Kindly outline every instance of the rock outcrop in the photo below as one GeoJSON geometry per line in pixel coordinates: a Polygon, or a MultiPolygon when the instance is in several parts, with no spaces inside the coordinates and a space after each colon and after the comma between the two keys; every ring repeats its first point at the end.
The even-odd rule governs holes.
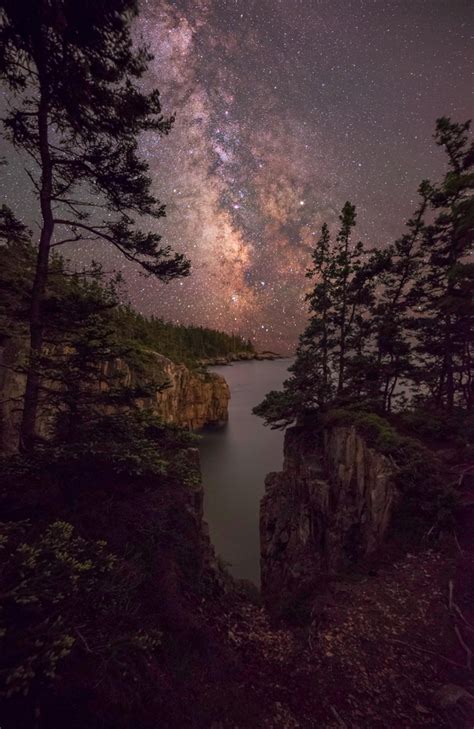
{"type": "Polygon", "coordinates": [[[256,352],[243,351],[226,355],[207,358],[199,360],[199,363],[204,366],[223,366],[242,361],[251,361],[255,360],[260,361],[282,359],[286,358],[284,356],[270,351],[256,352]]]}
{"type": "MultiPolygon", "coordinates": [[[[137,398],[136,403],[139,408],[149,408],[167,424],[171,424],[193,430],[199,430],[207,426],[220,427],[228,420],[229,387],[224,378],[218,374],[191,370],[184,365],[175,363],[158,353],[149,351],[147,355],[147,362],[145,368],[135,368],[122,359],[116,359],[107,364],[104,370],[104,378],[117,374],[125,385],[133,385],[140,381],[166,382],[168,386],[164,389],[156,391],[152,397],[137,398]]],[[[25,375],[17,369],[24,355],[24,348],[21,342],[9,338],[0,347],[0,452],[13,452],[17,449],[22,401],[25,385],[25,375]]],[[[37,429],[40,436],[47,438],[51,430],[52,416],[44,409],[40,413],[37,429]]],[[[107,386],[104,380],[100,386],[107,386]]]]}
{"type": "Polygon", "coordinates": [[[307,426],[290,428],[286,433],[284,466],[281,472],[268,474],[266,481],[266,493],[262,500],[260,517],[262,592],[266,605],[275,614],[282,614],[304,594],[323,589],[328,576],[336,574],[374,552],[382,544],[398,495],[391,462],[383,455],[370,448],[354,425],[329,427],[322,432],[311,431],[307,426]]]}
{"type": "MultiPolygon", "coordinates": [[[[191,370],[183,364],[176,364],[159,353],[150,351],[145,378],[150,380],[167,383],[167,388],[158,391],[151,397],[137,398],[136,403],[140,408],[149,408],[166,423],[198,431],[206,426],[219,427],[225,424],[228,418],[228,404],[230,397],[229,386],[223,377],[215,373],[191,370]]],[[[113,360],[104,374],[109,377],[113,368],[123,375],[123,381],[126,386],[133,386],[139,378],[144,379],[143,374],[139,374],[123,360],[113,360]]]]}

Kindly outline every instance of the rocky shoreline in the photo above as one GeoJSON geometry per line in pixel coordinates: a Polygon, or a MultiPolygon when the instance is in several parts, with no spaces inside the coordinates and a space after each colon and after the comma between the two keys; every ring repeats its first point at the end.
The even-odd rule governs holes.
{"type": "Polygon", "coordinates": [[[285,359],[286,355],[281,354],[269,351],[257,352],[248,352],[244,351],[223,356],[198,360],[198,364],[202,366],[223,366],[230,365],[236,362],[247,361],[263,361],[270,360],[285,359]]]}
{"type": "MultiPolygon", "coordinates": [[[[135,407],[149,410],[166,424],[178,426],[189,430],[198,431],[206,427],[221,427],[227,422],[230,393],[227,382],[222,376],[215,373],[191,369],[182,364],[177,364],[160,354],[149,350],[144,371],[119,358],[113,359],[103,367],[104,380],[98,379],[98,388],[107,389],[107,379],[116,377],[124,386],[133,387],[143,382],[167,382],[167,387],[156,391],[152,396],[135,398],[135,407]]],[[[18,405],[23,395],[26,381],[24,372],[18,366],[24,357],[25,341],[10,339],[0,347],[0,431],[0,453],[13,453],[17,450],[21,415],[21,409],[18,405]]],[[[51,437],[55,414],[40,406],[37,428],[40,436],[47,440],[51,437]]],[[[108,407],[109,414],[114,410],[108,407]]]]}

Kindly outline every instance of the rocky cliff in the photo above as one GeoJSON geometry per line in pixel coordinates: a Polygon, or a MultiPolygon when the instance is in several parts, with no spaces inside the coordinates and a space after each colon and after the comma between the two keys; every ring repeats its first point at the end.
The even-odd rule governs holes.
{"type": "Polygon", "coordinates": [[[261,504],[260,528],[261,550],[262,592],[267,606],[276,614],[283,612],[304,594],[323,589],[328,576],[335,574],[374,552],[380,545],[386,532],[398,494],[394,479],[393,466],[388,458],[369,447],[354,425],[328,427],[322,431],[306,427],[293,427],[286,432],[284,465],[282,472],[269,474],[266,480],[266,492],[261,504]]]}
{"type": "MultiPolygon", "coordinates": [[[[162,355],[149,351],[147,355],[145,368],[135,367],[120,358],[112,361],[104,368],[104,379],[118,373],[120,380],[128,386],[144,380],[167,384],[166,388],[155,392],[153,396],[144,398],[137,398],[136,403],[139,408],[149,408],[167,424],[172,424],[194,430],[199,430],[206,426],[221,426],[227,421],[230,392],[227,383],[223,377],[217,374],[191,370],[182,364],[176,364],[162,355]]],[[[8,338],[0,347],[0,452],[14,452],[17,447],[22,400],[25,384],[25,375],[17,369],[24,356],[24,348],[20,342],[8,338]]],[[[51,427],[51,416],[44,409],[38,422],[38,433],[47,438],[51,427]]],[[[107,387],[105,379],[100,386],[107,387]]]]}
{"type": "MultiPolygon", "coordinates": [[[[173,424],[193,430],[199,430],[206,426],[220,427],[227,422],[230,391],[226,380],[218,374],[200,371],[192,371],[182,364],[176,364],[162,355],[149,351],[145,379],[167,383],[167,388],[157,391],[152,397],[138,398],[136,402],[139,408],[149,408],[167,424],[173,424]]],[[[122,360],[114,360],[104,372],[107,377],[114,368],[122,373],[124,384],[132,387],[140,377],[144,377],[143,373],[137,374],[133,367],[122,360]]]]}

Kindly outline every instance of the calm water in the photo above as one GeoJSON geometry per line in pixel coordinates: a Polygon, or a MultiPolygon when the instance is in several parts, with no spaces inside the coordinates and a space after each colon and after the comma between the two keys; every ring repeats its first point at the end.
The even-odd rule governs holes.
{"type": "Polygon", "coordinates": [[[223,375],[229,384],[231,392],[229,411],[229,423],[224,429],[205,434],[200,445],[205,496],[204,503],[205,517],[209,524],[211,537],[217,553],[230,565],[229,569],[235,577],[249,579],[259,585],[259,503],[264,491],[264,478],[269,471],[281,470],[283,451],[283,432],[264,427],[263,421],[252,414],[252,408],[260,402],[268,391],[281,388],[292,359],[270,361],[255,361],[236,363],[230,366],[212,368],[216,372],[223,375]]]}

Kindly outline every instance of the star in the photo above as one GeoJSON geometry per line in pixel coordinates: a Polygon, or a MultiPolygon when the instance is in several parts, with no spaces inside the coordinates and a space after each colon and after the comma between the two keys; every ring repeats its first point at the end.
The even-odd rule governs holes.
{"type": "MultiPolygon", "coordinates": [[[[422,179],[438,180],[444,172],[444,160],[431,139],[436,118],[445,114],[460,122],[469,118],[470,10],[468,2],[395,3],[391,0],[379,0],[375,3],[352,3],[349,19],[346,0],[328,2],[260,0],[252,3],[232,0],[151,0],[141,3],[134,30],[136,39],[143,37],[154,57],[143,80],[143,89],[159,88],[164,115],[177,114],[172,130],[165,138],[150,133],[138,141],[140,150],[150,169],[153,194],[166,205],[166,219],[145,221],[171,247],[191,257],[192,276],[165,286],[145,278],[115,250],[84,242],[63,251],[75,266],[84,267],[92,258],[123,272],[132,306],[148,316],[218,328],[254,338],[256,346],[290,353],[306,323],[305,274],[323,221],[337,231],[339,211],[347,199],[357,205],[357,236],[370,246],[386,246],[401,234],[416,202],[416,191],[422,179]]],[[[21,161],[5,143],[0,150],[10,164],[2,169],[2,197],[34,231],[41,216],[21,161]]]]}

